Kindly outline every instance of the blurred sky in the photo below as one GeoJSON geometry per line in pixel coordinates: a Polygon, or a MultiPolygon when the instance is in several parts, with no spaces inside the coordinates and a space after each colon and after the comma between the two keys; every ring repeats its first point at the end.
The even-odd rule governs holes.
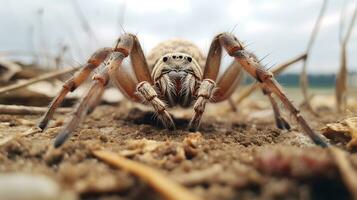
{"type": "MultiPolygon", "coordinates": [[[[0,51],[39,51],[46,49],[53,55],[58,53],[61,45],[70,45],[70,53],[66,56],[78,63],[83,63],[90,54],[99,47],[112,46],[122,31],[121,25],[128,32],[137,34],[146,53],[155,45],[162,40],[173,38],[183,38],[194,41],[206,54],[212,38],[218,33],[225,31],[233,31],[239,39],[250,45],[247,47],[261,57],[269,55],[263,62],[270,66],[282,62],[303,52],[306,47],[309,37],[323,0],[276,0],[272,1],[254,0],[207,0],[203,1],[193,0],[129,0],[125,1],[113,0],[77,0],[77,4],[88,21],[94,36],[89,36],[84,30],[72,1],[68,0],[0,0],[1,4],[0,11],[0,51]]],[[[308,67],[309,73],[337,73],[339,62],[339,49],[338,36],[340,13],[345,1],[341,0],[330,0],[326,14],[312,53],[308,67]]],[[[357,27],[354,28],[349,45],[349,69],[357,72],[357,27]]],[[[347,3],[346,18],[350,19],[355,4],[352,0],[347,3]]],[[[288,72],[300,72],[301,64],[291,68],[288,72]]]]}

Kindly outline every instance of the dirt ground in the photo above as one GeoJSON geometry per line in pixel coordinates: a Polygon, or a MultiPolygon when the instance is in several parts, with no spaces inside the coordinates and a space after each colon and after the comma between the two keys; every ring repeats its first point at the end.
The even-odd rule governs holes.
{"type": "MultiPolygon", "coordinates": [[[[28,173],[50,177],[60,186],[61,194],[65,193],[73,198],[110,200],[119,199],[160,199],[161,197],[140,179],[124,171],[112,167],[94,157],[90,150],[103,148],[118,153],[131,159],[148,165],[159,170],[170,178],[186,187],[194,193],[208,200],[249,199],[352,199],[342,180],[334,161],[325,149],[315,146],[302,131],[290,115],[286,116],[292,127],[291,131],[280,130],[275,127],[272,112],[266,99],[242,104],[237,113],[230,111],[226,103],[210,106],[204,116],[199,132],[191,133],[186,129],[193,110],[182,111],[178,110],[171,111],[179,128],[175,132],[161,128],[154,119],[152,112],[142,107],[121,101],[118,105],[101,105],[84,121],[65,145],[58,150],[53,150],[51,146],[54,138],[69,115],[55,115],[55,119],[44,132],[14,139],[0,146],[0,172],[28,173]]],[[[40,116],[34,115],[0,115],[0,137],[27,131],[37,123],[40,116]]],[[[347,116],[339,116],[328,110],[321,109],[319,118],[302,111],[304,115],[315,130],[320,130],[327,122],[335,122],[347,116]]],[[[348,140],[330,140],[331,143],[344,149],[348,140]]],[[[353,153],[349,155],[356,170],[357,168],[357,154],[353,153]]],[[[357,116],[352,111],[348,116],[357,116]]]]}

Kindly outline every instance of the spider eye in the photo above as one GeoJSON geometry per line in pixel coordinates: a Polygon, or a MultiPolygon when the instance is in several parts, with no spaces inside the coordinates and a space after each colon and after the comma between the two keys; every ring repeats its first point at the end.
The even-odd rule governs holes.
{"type": "Polygon", "coordinates": [[[191,62],[192,60],[192,58],[191,57],[187,57],[188,62],[191,62]]]}
{"type": "Polygon", "coordinates": [[[164,58],[163,56],[163,62],[166,62],[168,59],[169,58],[165,56],[164,58]]]}

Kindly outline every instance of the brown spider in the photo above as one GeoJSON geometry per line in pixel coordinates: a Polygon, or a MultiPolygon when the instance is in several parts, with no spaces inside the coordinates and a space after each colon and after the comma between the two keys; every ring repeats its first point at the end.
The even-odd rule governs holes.
{"type": "Polygon", "coordinates": [[[139,42],[136,36],[132,34],[122,34],[113,48],[103,48],[93,54],[79,73],[67,81],[58,95],[52,102],[39,124],[40,129],[44,129],[53,115],[55,110],[61,103],[69,91],[73,91],[86,80],[94,69],[98,69],[93,78],[93,82],[88,92],[81,101],[69,121],[55,139],[54,146],[59,148],[75,129],[83,118],[93,110],[98,103],[109,80],[112,79],[122,93],[129,99],[135,102],[151,104],[160,119],[167,128],[174,129],[176,125],[165,108],[177,105],[188,107],[194,103],[194,114],[189,125],[190,132],[198,129],[207,102],[220,102],[229,98],[236,88],[242,68],[260,83],[263,93],[268,96],[274,110],[277,127],[283,129],[290,129],[289,124],[281,117],[279,109],[272,95],[274,93],[283,103],[296,119],[302,128],[315,143],[324,147],[328,145],[321,137],[312,130],[300,113],[284,94],[280,86],[273,78],[272,74],[261,67],[255,56],[247,52],[240,41],[230,33],[222,33],[214,37],[206,60],[199,48],[190,42],[179,40],[174,40],[163,42],[153,49],[146,60],[139,42]],[[217,80],[222,54],[222,47],[235,59],[222,76],[217,80]],[[121,67],[123,59],[129,55],[135,76],[135,80],[121,67]]]}

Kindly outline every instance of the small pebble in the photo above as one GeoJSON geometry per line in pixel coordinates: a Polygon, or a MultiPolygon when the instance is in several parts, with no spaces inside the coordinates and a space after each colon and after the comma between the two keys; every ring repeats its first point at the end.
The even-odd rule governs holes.
{"type": "Polygon", "coordinates": [[[66,192],[61,191],[59,186],[56,182],[49,178],[45,176],[41,175],[36,175],[17,173],[4,173],[0,175],[0,195],[1,199],[8,200],[64,200],[64,199],[68,200],[72,200],[77,199],[74,194],[66,192]]]}

